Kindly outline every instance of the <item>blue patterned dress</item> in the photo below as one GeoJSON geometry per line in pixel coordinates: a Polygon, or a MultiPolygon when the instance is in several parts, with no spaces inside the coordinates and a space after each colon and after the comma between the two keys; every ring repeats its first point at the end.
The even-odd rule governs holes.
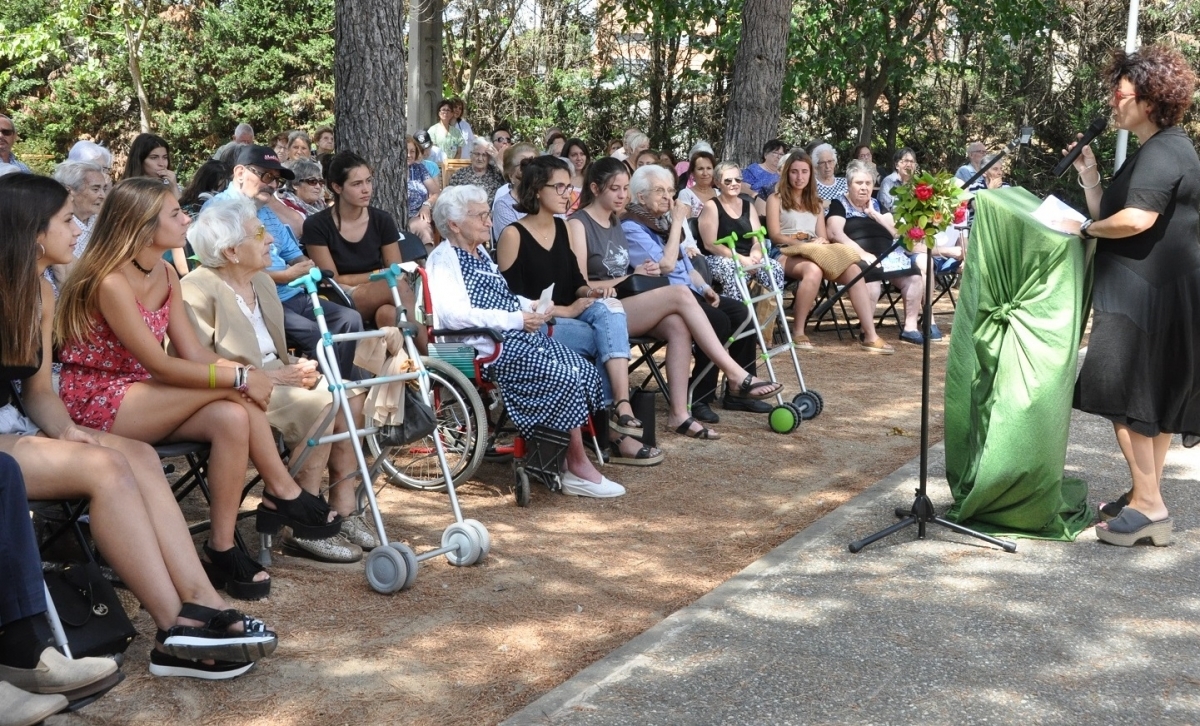
{"type": "MultiPolygon", "coordinates": [[[[486,373],[498,386],[509,416],[524,437],[531,437],[535,426],[540,425],[564,432],[577,428],[585,422],[589,413],[601,408],[602,394],[600,377],[595,367],[580,355],[542,333],[531,333],[520,330],[507,330],[502,332],[503,340],[500,357],[486,368],[486,373]]],[[[455,248],[470,303],[475,308],[519,311],[519,303],[504,279],[486,258],[474,256],[460,248],[455,248]]]]}

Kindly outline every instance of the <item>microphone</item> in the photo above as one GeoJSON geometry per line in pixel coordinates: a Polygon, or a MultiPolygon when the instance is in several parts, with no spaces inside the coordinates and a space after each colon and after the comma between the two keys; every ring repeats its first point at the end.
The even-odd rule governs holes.
{"type": "Polygon", "coordinates": [[[1105,130],[1108,124],[1107,118],[1103,117],[1097,117],[1090,124],[1074,147],[1058,164],[1052,172],[1055,177],[1061,176],[1072,164],[1075,159],[1080,155],[1083,147],[1087,145],[1097,136],[1105,130]]]}

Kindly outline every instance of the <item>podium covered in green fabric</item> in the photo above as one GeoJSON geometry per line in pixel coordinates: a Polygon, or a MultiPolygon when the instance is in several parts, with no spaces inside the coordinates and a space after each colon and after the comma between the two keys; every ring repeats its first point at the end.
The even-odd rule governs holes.
{"type": "Polygon", "coordinates": [[[1022,188],[1007,188],[980,192],[975,201],[976,216],[956,310],[945,381],[945,443],[947,476],[955,501],[946,518],[989,533],[1071,541],[1092,522],[1084,481],[1063,478],[1079,343],[1089,304],[1091,247],[1049,229],[1030,217],[1041,201],[1022,188]]]}

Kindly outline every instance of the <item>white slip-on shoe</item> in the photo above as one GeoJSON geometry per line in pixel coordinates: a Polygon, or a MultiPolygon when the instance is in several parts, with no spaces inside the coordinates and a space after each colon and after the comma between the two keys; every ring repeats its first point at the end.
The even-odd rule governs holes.
{"type": "Polygon", "coordinates": [[[603,476],[600,483],[590,482],[564,469],[560,476],[563,493],[567,495],[597,498],[612,498],[624,495],[626,491],[624,487],[603,476]]]}

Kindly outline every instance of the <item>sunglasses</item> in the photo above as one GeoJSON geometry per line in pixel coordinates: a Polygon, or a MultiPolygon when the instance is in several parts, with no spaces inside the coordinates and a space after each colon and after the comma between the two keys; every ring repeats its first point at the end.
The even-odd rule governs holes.
{"type": "Polygon", "coordinates": [[[304,184],[312,186],[322,186],[325,184],[324,180],[318,177],[300,179],[297,183],[304,184]]]}
{"type": "Polygon", "coordinates": [[[253,239],[256,241],[260,242],[264,240],[266,234],[266,230],[265,226],[260,224],[257,229],[255,233],[246,237],[246,239],[253,239]]]}
{"type": "Polygon", "coordinates": [[[727,185],[739,185],[743,183],[743,178],[730,178],[728,179],[723,179],[721,183],[727,185]]]}
{"type": "Polygon", "coordinates": [[[248,169],[265,184],[279,184],[282,178],[280,175],[270,170],[264,170],[258,169],[252,166],[247,166],[248,169]]]}
{"type": "Polygon", "coordinates": [[[0,128],[0,136],[4,136],[7,137],[15,135],[15,129],[11,128],[0,128]]]}
{"type": "Polygon", "coordinates": [[[494,143],[511,143],[511,137],[507,137],[501,136],[502,137],[497,137],[493,139],[494,143]]]}
{"type": "Polygon", "coordinates": [[[570,185],[566,183],[560,183],[556,184],[547,184],[543,187],[553,189],[560,196],[565,196],[570,188],[570,185]]]}

